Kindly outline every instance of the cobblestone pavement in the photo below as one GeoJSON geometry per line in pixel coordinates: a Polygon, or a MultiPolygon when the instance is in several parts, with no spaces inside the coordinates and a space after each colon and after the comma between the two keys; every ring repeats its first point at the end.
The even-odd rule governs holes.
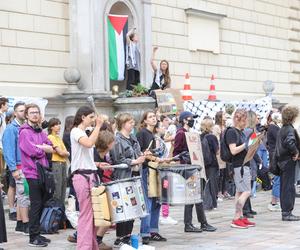
{"type": "MultiPolygon", "coordinates": [[[[160,226],[160,231],[163,236],[167,237],[168,241],[161,243],[153,243],[156,249],[187,249],[191,250],[198,249],[252,249],[275,249],[300,249],[300,222],[285,222],[281,221],[281,214],[277,212],[268,212],[267,207],[270,197],[270,192],[261,191],[257,193],[257,197],[252,199],[253,208],[259,213],[253,221],[257,223],[257,227],[246,229],[234,229],[230,227],[234,209],[232,200],[227,200],[220,202],[217,210],[206,213],[209,223],[217,227],[218,231],[211,233],[206,232],[200,233],[183,233],[183,207],[179,206],[174,206],[170,207],[171,216],[180,222],[175,226],[165,225],[160,226]]],[[[7,220],[8,239],[8,243],[0,245],[3,249],[35,249],[27,246],[28,241],[28,237],[14,233],[15,223],[7,220]]],[[[75,230],[62,230],[57,234],[48,236],[52,241],[46,249],[52,249],[59,250],[76,248],[74,244],[67,242],[66,237],[75,230]]],[[[108,244],[113,244],[115,233],[112,231],[105,235],[104,241],[108,244]]],[[[300,215],[300,198],[297,198],[294,213],[300,215]]],[[[137,219],[133,233],[138,233],[139,227],[139,222],[137,219]]],[[[194,223],[196,226],[196,218],[194,214],[194,223]]]]}

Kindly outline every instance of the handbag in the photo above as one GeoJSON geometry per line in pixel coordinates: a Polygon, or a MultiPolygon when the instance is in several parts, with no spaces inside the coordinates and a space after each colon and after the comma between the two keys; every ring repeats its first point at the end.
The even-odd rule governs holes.
{"type": "Polygon", "coordinates": [[[53,195],[55,190],[55,183],[54,176],[50,168],[42,166],[37,160],[36,162],[37,170],[39,178],[39,184],[44,186],[47,193],[51,195],[53,195]]]}

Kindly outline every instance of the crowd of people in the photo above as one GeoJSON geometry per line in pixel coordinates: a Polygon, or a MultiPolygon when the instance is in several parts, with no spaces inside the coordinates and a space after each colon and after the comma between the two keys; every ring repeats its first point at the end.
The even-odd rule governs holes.
{"type": "MultiPolygon", "coordinates": [[[[39,106],[35,104],[15,103],[13,116],[8,120],[5,114],[8,109],[8,98],[0,97],[0,165],[2,177],[6,172],[8,191],[9,219],[16,221],[15,231],[29,236],[29,246],[47,247],[51,240],[41,235],[40,220],[43,209],[48,200],[53,198],[62,204],[66,203],[66,195],[73,194],[76,198],[79,214],[77,231],[67,239],[77,245],[77,249],[112,249],[103,242],[103,238],[110,226],[96,227],[94,223],[91,189],[96,184],[140,176],[148,215],[140,219],[140,235],[144,245],[156,241],[168,241],[160,232],[159,224],[178,224],[176,220],[169,215],[169,204],[160,202],[159,197],[150,196],[148,190],[150,161],[154,156],[156,163],[171,162],[174,157],[180,155],[177,165],[191,163],[185,132],[195,131],[194,126],[196,115],[186,111],[171,116],[161,115],[155,110],[146,111],[138,122],[130,113],[122,113],[110,118],[104,115],[99,115],[92,107],[83,106],[78,109],[75,115],[66,117],[64,130],[61,138],[61,121],[54,117],[45,123],[39,106]],[[54,180],[54,190],[46,181],[50,171],[54,180]],[[126,168],[108,168],[109,165],[126,164],[126,168]]],[[[237,109],[232,112],[220,111],[213,117],[205,117],[201,122],[199,134],[202,144],[206,181],[202,180],[203,202],[185,205],[183,213],[184,221],[183,231],[187,233],[214,232],[218,229],[208,223],[205,211],[217,209],[218,203],[226,199],[235,199],[235,212],[230,225],[234,228],[245,229],[256,225],[251,220],[256,214],[251,205],[251,197],[255,197],[256,180],[260,179],[273,185],[266,184],[265,190],[273,189],[268,207],[270,211],[281,211],[283,221],[297,221],[300,217],[292,215],[295,199],[296,166],[299,156],[299,136],[293,125],[299,113],[296,107],[287,106],[280,110],[272,110],[268,116],[266,124],[261,124],[261,119],[255,112],[237,109]],[[247,162],[244,161],[254,135],[265,134],[253,158],[247,162]],[[193,207],[195,207],[199,226],[193,223],[193,207]],[[224,144],[231,159],[224,162],[224,144]]],[[[118,247],[129,244],[135,220],[124,221],[115,224],[116,236],[113,246],[118,247]]],[[[0,242],[7,242],[3,204],[0,198],[0,242]]]]}

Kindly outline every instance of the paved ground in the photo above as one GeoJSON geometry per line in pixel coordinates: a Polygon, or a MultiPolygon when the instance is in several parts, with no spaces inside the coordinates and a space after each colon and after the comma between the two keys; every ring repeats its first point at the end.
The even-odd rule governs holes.
{"type": "MultiPolygon", "coordinates": [[[[224,201],[220,203],[218,209],[211,212],[207,212],[207,216],[210,223],[218,228],[217,232],[211,233],[202,233],[198,234],[192,233],[183,233],[183,207],[171,207],[171,215],[179,221],[178,225],[172,226],[165,225],[160,227],[161,234],[169,239],[164,243],[157,243],[151,244],[158,249],[187,249],[191,250],[198,249],[249,249],[253,250],[258,249],[300,249],[300,222],[281,222],[280,213],[267,211],[267,205],[270,199],[270,192],[264,192],[262,191],[257,193],[257,197],[252,199],[254,209],[259,213],[254,220],[257,224],[256,228],[251,228],[243,230],[230,228],[230,223],[233,213],[233,201],[224,201]]],[[[28,237],[14,233],[15,222],[7,221],[8,239],[9,242],[5,244],[0,244],[4,249],[34,249],[27,246],[28,241],[28,237]]],[[[49,236],[52,242],[47,249],[53,249],[57,250],[68,249],[75,249],[75,245],[66,241],[67,234],[72,234],[73,230],[63,230],[58,234],[49,236]]],[[[111,232],[105,236],[105,242],[112,244],[114,239],[115,232],[111,232]]],[[[300,198],[296,199],[295,214],[300,214],[300,198]]],[[[138,234],[139,224],[137,221],[133,232],[138,234]]]]}

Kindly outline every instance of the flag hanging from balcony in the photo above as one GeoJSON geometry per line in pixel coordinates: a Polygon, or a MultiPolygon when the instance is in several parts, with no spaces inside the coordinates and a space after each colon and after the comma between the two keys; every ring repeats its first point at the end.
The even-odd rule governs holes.
{"type": "Polygon", "coordinates": [[[128,15],[113,15],[109,14],[107,22],[108,22],[108,33],[109,55],[109,65],[110,79],[113,80],[121,81],[125,79],[125,61],[126,57],[125,53],[126,49],[125,50],[126,42],[126,36],[128,29],[128,15]]]}

